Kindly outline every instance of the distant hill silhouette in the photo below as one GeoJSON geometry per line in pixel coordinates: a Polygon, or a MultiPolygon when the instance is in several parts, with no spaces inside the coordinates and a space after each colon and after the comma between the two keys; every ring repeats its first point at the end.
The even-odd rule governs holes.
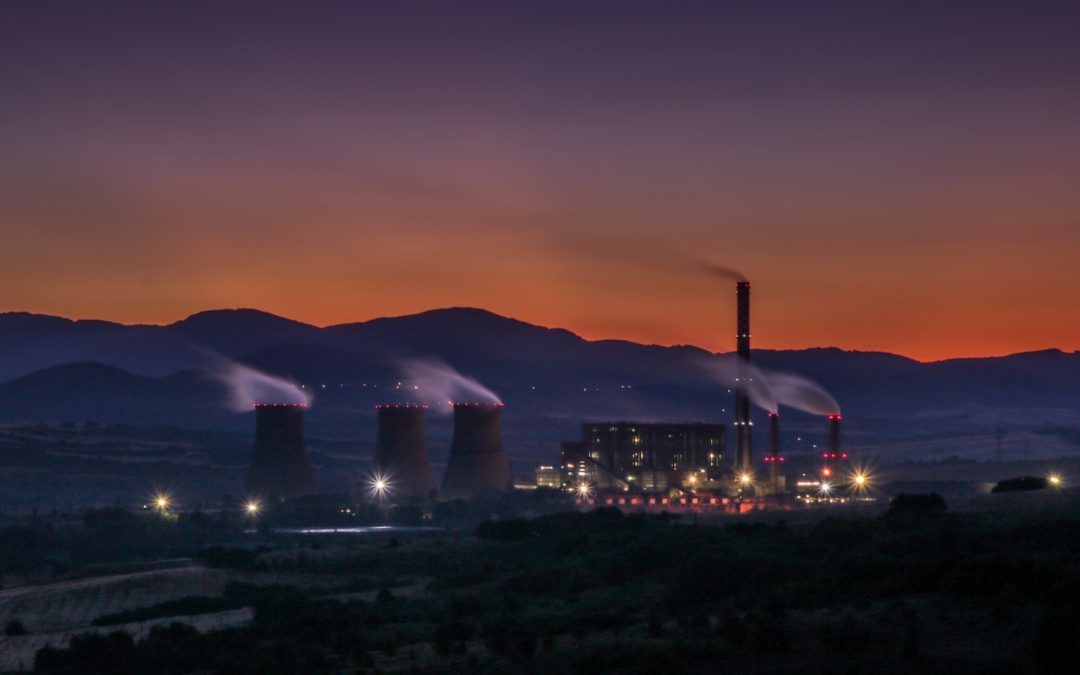
{"type": "MultiPolygon", "coordinates": [[[[710,354],[694,347],[665,347],[613,340],[587,341],[567,330],[537,326],[473,308],[453,308],[321,328],[250,309],[207,311],[166,326],[134,326],[19,313],[0,314],[0,413],[0,421],[60,420],[180,424],[194,428],[249,429],[251,420],[225,410],[223,385],[206,375],[228,357],[300,382],[316,394],[309,427],[328,436],[354,437],[370,433],[373,403],[407,399],[411,393],[396,389],[400,363],[411,358],[437,358],[486,384],[507,402],[507,433],[527,444],[546,444],[549,458],[558,439],[573,436],[580,420],[601,418],[730,420],[731,395],[697,365],[710,354]]],[[[996,424],[1014,428],[1080,422],[1080,354],[1050,350],[999,357],[923,363],[892,354],[823,348],[800,350],[754,350],[754,360],[763,367],[800,374],[824,384],[843,405],[847,436],[858,443],[934,434],[989,432],[996,424]]],[[[784,410],[785,429],[818,429],[820,420],[784,410]]],[[[433,415],[436,431],[447,424],[433,415]]]]}

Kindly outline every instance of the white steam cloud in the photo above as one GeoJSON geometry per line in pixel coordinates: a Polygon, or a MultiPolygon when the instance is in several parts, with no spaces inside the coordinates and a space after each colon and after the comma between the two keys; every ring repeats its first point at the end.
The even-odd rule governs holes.
{"type": "Polygon", "coordinates": [[[225,383],[229,392],[228,404],[231,409],[240,412],[249,410],[256,404],[264,403],[277,404],[309,405],[312,397],[297,385],[289,380],[264,373],[247,366],[233,362],[226,362],[213,376],[225,383]]]}
{"type": "Polygon", "coordinates": [[[813,414],[826,415],[840,412],[840,406],[833,396],[822,386],[802,376],[758,368],[747,361],[732,355],[718,358],[710,358],[703,363],[704,370],[725,386],[745,391],[754,404],[771,412],[777,412],[781,404],[813,414]]]}
{"type": "Polygon", "coordinates": [[[778,402],[812,414],[827,415],[840,413],[840,406],[833,396],[821,386],[806,378],[793,374],[769,371],[762,371],[766,382],[778,402]]]}
{"type": "Polygon", "coordinates": [[[476,380],[461,374],[444,362],[434,359],[412,359],[399,364],[402,373],[403,383],[410,391],[411,395],[423,402],[433,405],[437,411],[448,411],[447,403],[458,402],[500,403],[500,399],[496,394],[476,380]]]}
{"type": "Polygon", "coordinates": [[[715,379],[729,388],[744,390],[753,403],[772,412],[776,412],[778,408],[778,403],[772,391],[766,383],[766,379],[762,372],[747,361],[732,355],[718,358],[712,357],[702,360],[702,368],[715,379]]]}

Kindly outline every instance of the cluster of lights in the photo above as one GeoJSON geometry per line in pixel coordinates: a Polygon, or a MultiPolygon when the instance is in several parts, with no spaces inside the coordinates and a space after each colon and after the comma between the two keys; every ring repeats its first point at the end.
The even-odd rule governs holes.
{"type": "Polygon", "coordinates": [[[765,456],[763,460],[767,463],[782,463],[786,461],[783,456],[765,456]]]}
{"type": "Polygon", "coordinates": [[[426,404],[409,403],[405,404],[379,404],[375,405],[375,409],[396,409],[400,408],[405,409],[426,409],[430,406],[426,404]]]}

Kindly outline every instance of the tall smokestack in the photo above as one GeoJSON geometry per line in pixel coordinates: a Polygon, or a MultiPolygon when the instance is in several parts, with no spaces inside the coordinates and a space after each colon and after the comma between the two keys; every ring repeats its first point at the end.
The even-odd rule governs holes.
{"type": "Polygon", "coordinates": [[[823,453],[824,465],[822,472],[824,478],[833,481],[839,479],[840,463],[847,459],[847,453],[843,452],[841,446],[841,424],[842,416],[838,413],[828,415],[829,425],[829,444],[828,451],[823,453]]]}
{"type": "Polygon", "coordinates": [[[770,433],[770,451],[766,461],[769,465],[769,483],[772,492],[780,492],[779,465],[783,460],[780,453],[780,436],[779,417],[778,413],[772,412],[769,413],[770,433]]]}
{"type": "Polygon", "coordinates": [[[829,450],[834,459],[839,459],[841,455],[841,422],[842,418],[840,414],[831,414],[829,417],[829,450]]]}
{"type": "Polygon", "coordinates": [[[736,442],[735,467],[737,472],[750,472],[752,468],[752,424],[750,414],[750,402],[744,382],[750,377],[742,365],[750,362],[750,282],[739,280],[736,284],[737,304],[737,352],[740,370],[736,385],[735,418],[736,442]]]}
{"type": "Polygon", "coordinates": [[[442,487],[443,496],[450,498],[470,498],[488,492],[506,492],[511,486],[511,476],[503,448],[501,434],[501,418],[502,404],[459,403],[454,405],[454,426],[451,450],[442,487]]]}
{"type": "Polygon", "coordinates": [[[436,489],[437,485],[425,442],[425,412],[428,406],[419,404],[403,404],[399,405],[377,405],[378,427],[377,438],[373,468],[386,479],[393,494],[408,497],[423,497],[436,489]]]}
{"type": "Polygon", "coordinates": [[[306,451],[304,437],[304,413],[306,406],[295,404],[255,404],[256,423],[253,454],[247,477],[246,486],[250,495],[265,498],[273,497],[285,498],[314,493],[314,483],[313,474],[306,451]]]}

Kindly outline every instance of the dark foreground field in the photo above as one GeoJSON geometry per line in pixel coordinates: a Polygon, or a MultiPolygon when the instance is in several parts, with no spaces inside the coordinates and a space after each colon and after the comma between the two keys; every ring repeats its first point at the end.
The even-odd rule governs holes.
{"type": "Polygon", "coordinates": [[[1065,672],[1080,660],[1080,519],[1075,512],[1042,515],[940,513],[915,513],[800,525],[745,523],[705,527],[660,517],[626,516],[607,510],[487,523],[475,531],[345,542],[324,540],[258,554],[212,555],[211,563],[231,565],[231,581],[204,596],[187,596],[98,617],[96,634],[75,638],[68,649],[46,648],[37,655],[36,670],[53,673],[341,673],[370,671],[455,672],[889,672],[1065,672]],[[251,619],[215,631],[210,623],[174,623],[167,618],[240,610],[251,608],[251,619]],[[154,623],[134,642],[125,626],[150,619],[154,623]]]}

